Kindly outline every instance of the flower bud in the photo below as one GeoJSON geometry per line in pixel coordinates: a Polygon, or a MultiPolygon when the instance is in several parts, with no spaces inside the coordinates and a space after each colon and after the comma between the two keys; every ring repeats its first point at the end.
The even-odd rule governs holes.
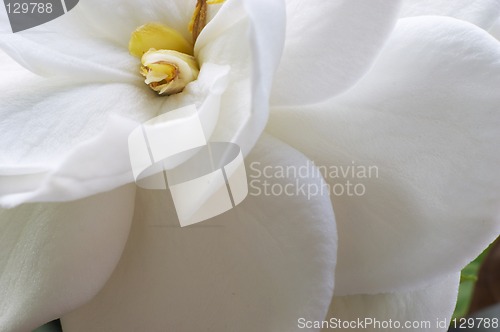
{"type": "Polygon", "coordinates": [[[161,50],[151,49],[142,56],[141,74],[146,78],[145,83],[149,85],[152,89],[162,95],[170,95],[181,92],[187,84],[197,79],[199,71],[197,63],[194,57],[186,54],[171,50],[161,50]]]}

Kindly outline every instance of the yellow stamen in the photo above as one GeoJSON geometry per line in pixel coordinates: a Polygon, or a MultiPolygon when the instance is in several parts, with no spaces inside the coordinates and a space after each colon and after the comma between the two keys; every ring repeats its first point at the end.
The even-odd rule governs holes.
{"type": "Polygon", "coordinates": [[[169,95],[181,92],[189,83],[197,79],[199,72],[199,68],[196,60],[193,56],[193,44],[206,25],[208,5],[221,4],[226,0],[197,0],[197,3],[192,18],[189,24],[189,29],[192,33],[193,39],[193,43],[189,43],[180,33],[170,28],[159,23],[148,23],[136,29],[132,34],[129,43],[129,50],[132,55],[141,59],[140,74],[145,77],[145,83],[160,95],[169,95]]]}
{"type": "Polygon", "coordinates": [[[197,42],[196,41],[199,35],[205,26],[206,25],[207,9],[207,5],[220,4],[226,1],[224,0],[198,0],[192,17],[188,26],[189,31],[192,33],[193,38],[193,42],[197,42]]]}

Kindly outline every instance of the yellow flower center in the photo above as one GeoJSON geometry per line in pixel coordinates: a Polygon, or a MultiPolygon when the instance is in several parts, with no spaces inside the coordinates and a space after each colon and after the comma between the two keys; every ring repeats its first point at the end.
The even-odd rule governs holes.
{"type": "MultiPolygon", "coordinates": [[[[189,83],[197,79],[199,71],[198,65],[194,55],[193,44],[186,40],[182,34],[175,30],[159,23],[148,23],[137,28],[132,34],[129,43],[129,51],[132,55],[141,59],[141,64],[140,72],[145,78],[145,82],[152,89],[162,95],[169,95],[181,92],[189,83]]],[[[207,4],[218,4],[224,2],[224,0],[198,0],[194,13],[188,28],[192,34],[194,43],[206,24],[207,4]]]]}
{"type": "Polygon", "coordinates": [[[198,65],[194,57],[189,55],[172,50],[157,50],[152,48],[142,55],[141,60],[142,64],[140,73],[146,78],[145,83],[149,85],[152,89],[162,95],[169,95],[181,92],[187,84],[193,81],[197,78],[199,72],[198,65]]]}

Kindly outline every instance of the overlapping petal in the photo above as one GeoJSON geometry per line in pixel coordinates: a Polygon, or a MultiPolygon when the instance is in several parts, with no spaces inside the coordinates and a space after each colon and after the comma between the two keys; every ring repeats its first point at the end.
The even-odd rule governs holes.
{"type": "Polygon", "coordinates": [[[287,24],[286,39],[283,57],[281,61],[273,88],[272,101],[275,106],[317,103],[345,91],[355,84],[369,69],[389,35],[396,21],[400,4],[399,0],[377,0],[373,1],[355,0],[335,0],[323,1],[313,4],[309,1],[301,0],[287,0],[287,24]]]}
{"type": "MultiPolygon", "coordinates": [[[[14,59],[29,70],[43,76],[52,76],[66,77],[75,82],[128,82],[133,83],[136,76],[137,60],[128,54],[127,41],[121,44],[111,41],[104,35],[95,30],[99,20],[88,21],[82,13],[87,3],[82,1],[70,12],[52,21],[30,29],[16,33],[2,29],[0,35],[0,48],[6,52],[14,59]]],[[[8,25],[7,17],[2,15],[2,25],[8,25]]],[[[129,35],[137,26],[122,31],[129,35]]],[[[115,16],[108,13],[108,22],[115,16]]]]}
{"type": "MultiPolygon", "coordinates": [[[[0,184],[6,186],[1,189],[0,205],[4,207],[13,207],[28,202],[59,202],[79,199],[99,193],[111,190],[133,181],[128,150],[128,137],[131,131],[137,127],[138,123],[121,117],[113,116],[109,120],[102,133],[95,138],[79,144],[60,160],[60,162],[47,169],[34,170],[30,168],[16,167],[11,170],[0,170],[0,184]]],[[[50,167],[48,164],[43,167],[50,167]]]]}
{"type": "Polygon", "coordinates": [[[12,32],[9,21],[8,22],[7,12],[2,10],[0,10],[0,33],[8,33],[12,32]]]}
{"type": "MultiPolygon", "coordinates": [[[[21,89],[13,89],[12,94],[6,96],[13,102],[2,110],[5,115],[1,125],[5,128],[1,134],[4,153],[0,170],[0,184],[4,185],[0,191],[0,204],[4,206],[14,206],[24,202],[49,201],[64,201],[82,198],[97,193],[113,189],[133,181],[128,149],[128,136],[139,124],[163,111],[194,104],[198,107],[199,115],[205,130],[209,133],[214,130],[219,112],[221,95],[227,85],[227,67],[212,65],[205,65],[202,70],[199,80],[188,86],[182,94],[166,99],[157,97],[144,86],[140,88],[124,84],[86,85],[61,89],[60,81],[55,83],[58,92],[54,95],[54,88],[35,84],[34,90],[40,90],[31,100],[16,97],[23,94],[21,89]]],[[[54,83],[35,79],[35,82],[54,83]]]]}
{"type": "Polygon", "coordinates": [[[27,32],[18,34],[8,33],[0,34],[0,48],[21,65],[32,72],[41,76],[65,78],[73,82],[138,83],[136,72],[138,67],[136,59],[129,55],[126,48],[121,48],[106,42],[101,39],[93,39],[71,36],[64,36],[59,33],[47,32],[27,32]]]}
{"type": "Polygon", "coordinates": [[[480,253],[500,232],[500,178],[498,174],[500,130],[499,96],[497,89],[500,84],[500,44],[485,31],[469,23],[446,17],[418,17],[401,20],[388,44],[370,73],[349,92],[329,103],[301,109],[287,108],[273,110],[269,130],[323,166],[361,166],[365,173],[328,178],[332,186],[338,183],[361,183],[367,190],[360,195],[332,195],[339,233],[339,253],[336,277],[336,295],[386,292],[410,289],[443,275],[459,270],[480,253]],[[365,170],[372,166],[378,169],[369,176],[365,170]]]}
{"type": "Polygon", "coordinates": [[[74,22],[80,26],[84,27],[90,36],[97,36],[106,38],[112,41],[116,44],[126,48],[130,37],[130,33],[143,24],[150,22],[161,22],[176,30],[185,36],[186,39],[191,40],[188,24],[192,16],[196,4],[196,0],[173,0],[169,1],[155,0],[131,1],[110,0],[106,1],[92,0],[79,1],[81,2],[69,14],[76,16],[72,21],[63,24],[70,24],[74,22]]]}
{"type": "MultiPolygon", "coordinates": [[[[207,139],[213,135],[214,140],[237,141],[247,154],[264,128],[268,114],[267,104],[273,73],[281,53],[284,7],[276,4],[253,2],[228,1],[201,34],[196,50],[201,69],[199,79],[187,86],[183,93],[163,99],[148,91],[138,73],[138,64],[132,64],[137,60],[130,56],[126,48],[107,42],[102,37],[91,40],[81,31],[58,32],[49,25],[64,26],[80,18],[82,14],[68,15],[24,35],[2,34],[0,44],[23,66],[37,73],[49,76],[52,80],[43,80],[22,71],[16,72],[14,81],[8,79],[4,81],[7,105],[2,108],[2,126],[6,128],[2,133],[5,150],[2,162],[2,183],[9,183],[15,196],[1,201],[5,205],[15,205],[25,201],[75,199],[124,184],[129,163],[125,161],[126,135],[132,125],[125,120],[144,121],[158,114],[192,104],[198,108],[207,139]],[[275,34],[268,34],[268,24],[259,23],[255,12],[266,9],[277,20],[268,22],[277,26],[275,34]],[[81,164],[83,152],[88,158],[92,148],[98,149],[88,169],[70,168],[76,164],[72,158],[81,164]],[[34,178],[43,185],[29,188],[30,192],[21,194],[26,188],[27,181],[34,178]],[[124,120],[116,121],[108,119],[111,114],[120,115],[124,120]],[[82,186],[73,186],[75,179],[87,183],[82,186]],[[24,128],[22,132],[13,133],[14,128],[24,128]],[[111,155],[121,156],[110,162],[111,155]],[[121,140],[124,144],[108,144],[121,140]],[[27,89],[31,93],[26,97],[27,89]]],[[[141,15],[146,15],[153,7],[146,7],[141,15]]],[[[154,20],[152,15],[142,23],[154,20]]],[[[5,67],[12,67],[12,63],[7,61],[5,67]]]]}
{"type": "Polygon", "coordinates": [[[500,2],[496,0],[476,0],[472,1],[468,0],[456,0],[452,1],[444,0],[404,0],[401,12],[401,17],[408,17],[434,15],[447,16],[467,21],[472,23],[487,30],[493,24],[500,14],[500,2]]]}
{"type": "Polygon", "coordinates": [[[104,284],[119,260],[127,238],[133,214],[135,188],[131,185],[82,200],[64,204],[54,203],[24,205],[18,208],[0,211],[0,329],[7,332],[30,331],[42,324],[78,307],[93,297],[104,284]]]}
{"type": "Polygon", "coordinates": [[[158,1],[154,0],[141,2],[101,1],[80,1],[73,10],[61,17],[37,27],[14,34],[9,32],[0,34],[0,47],[17,61],[28,69],[41,75],[70,77],[75,81],[107,82],[105,81],[137,82],[139,64],[136,58],[129,55],[128,44],[132,32],[138,27],[146,23],[155,22],[167,25],[176,30],[190,40],[188,25],[195,7],[196,1],[158,1]]]}
{"type": "MultiPolygon", "coordinates": [[[[112,44],[127,49],[130,33],[140,26],[148,22],[168,22],[169,26],[177,30],[189,40],[191,39],[187,24],[191,18],[196,4],[196,0],[174,0],[170,1],[146,0],[139,2],[125,2],[117,0],[105,1],[88,0],[80,2],[70,11],[64,15],[42,25],[17,33],[21,35],[36,38],[36,34],[49,32],[74,37],[105,40],[112,44]]],[[[10,28],[4,29],[8,24],[6,13],[2,11],[0,15],[2,23],[0,32],[11,32],[10,28]]],[[[52,40],[53,43],[59,43],[61,40],[52,40]]]]}
{"type": "MultiPolygon", "coordinates": [[[[332,296],[336,245],[336,232],[332,208],[328,196],[316,196],[308,200],[301,196],[290,197],[285,195],[273,196],[257,195],[252,189],[249,197],[236,208],[201,224],[183,228],[178,227],[174,209],[167,192],[138,191],[136,212],[130,238],[121,261],[103,291],[89,304],[62,318],[64,331],[118,331],[141,330],[156,331],[163,330],[186,331],[206,330],[225,331],[295,331],[297,318],[303,316],[312,319],[322,319],[326,314],[332,296]]],[[[261,162],[261,167],[283,165],[299,167],[308,163],[305,157],[276,139],[264,136],[249,156],[248,162],[261,162]]],[[[313,174],[300,180],[303,185],[323,186],[322,178],[313,174]]],[[[281,186],[295,183],[294,177],[283,179],[267,179],[270,183],[281,186]]]]}
{"type": "MultiPolygon", "coordinates": [[[[454,309],[458,291],[459,279],[459,273],[440,278],[432,284],[417,290],[404,292],[369,295],[357,295],[341,297],[334,297],[327,317],[328,321],[333,318],[333,324],[346,324],[338,321],[349,322],[353,328],[348,331],[366,331],[399,330],[419,332],[428,331],[443,332],[448,330],[450,319],[454,309]],[[367,324],[357,325],[359,321],[367,324]],[[399,329],[394,327],[401,326],[399,329]]],[[[323,329],[324,332],[330,329],[323,329]]]]}
{"type": "MultiPolygon", "coordinates": [[[[374,293],[417,288],[460,268],[499,233],[499,178],[486,177],[500,161],[495,150],[500,122],[494,90],[499,84],[498,43],[477,28],[451,19],[422,18],[403,20],[374,69],[369,70],[392,29],[398,7],[398,1],[333,1],[311,7],[306,2],[288,0],[288,42],[273,99],[275,105],[308,104],[351,90],[329,103],[299,110],[282,108],[274,112],[270,130],[321,164],[349,164],[354,160],[380,168],[381,178],[363,180],[368,191],[361,197],[332,197],[340,219],[341,236],[337,294],[374,293]],[[308,133],[299,136],[298,127],[308,133]]],[[[6,151],[0,173],[0,203],[10,205],[39,200],[71,200],[107,190],[131,180],[126,155],[126,137],[134,123],[194,102],[199,108],[205,130],[213,140],[234,140],[248,153],[261,133],[267,119],[269,91],[282,46],[283,10],[281,2],[251,1],[227,1],[201,35],[195,49],[202,65],[200,79],[188,86],[182,94],[163,100],[145,91],[125,50],[131,30],[151,20],[167,23],[188,36],[186,26],[196,1],[152,1],[131,3],[88,1],[58,23],[79,22],[66,36],[73,47],[65,49],[64,44],[51,44],[52,34],[43,29],[32,35],[0,37],[0,45],[29,70],[59,79],[46,81],[28,75],[30,98],[18,98],[19,86],[6,88],[9,101],[1,121],[6,151]],[[8,128],[25,128],[18,137],[8,128]],[[84,33],[89,18],[97,20],[84,33]]],[[[100,295],[87,306],[64,318],[67,331],[145,329],[154,330],[169,327],[177,331],[212,328],[288,331],[297,330],[297,318],[323,319],[332,291],[337,241],[330,201],[325,197],[249,197],[240,207],[201,226],[181,229],[170,224],[176,215],[166,193],[140,191],[132,236],[119,268],[100,295]]],[[[90,292],[82,291],[68,280],[64,287],[77,302],[65,303],[67,294],[25,293],[57,304],[41,311],[37,301],[31,308],[34,320],[24,321],[18,312],[27,300],[23,297],[3,318],[11,330],[30,328],[61,313],[61,305],[75,306],[95,293],[111,270],[97,270],[90,292]]],[[[407,303],[403,309],[418,308],[431,290],[418,290],[402,294],[347,297],[333,301],[334,312],[345,317],[351,304],[368,303],[366,312],[372,313],[371,303],[387,301],[387,312],[402,317],[429,317],[429,312],[398,311],[394,303],[407,303]]],[[[279,141],[265,136],[251,157],[274,165],[304,162],[305,158],[279,141]]],[[[457,17],[485,26],[489,20],[469,7],[457,17]]],[[[106,267],[114,266],[120,242],[124,241],[125,228],[121,228],[106,267]]],[[[457,286],[440,283],[446,298],[452,298],[457,286]]],[[[45,242],[44,235],[26,233],[36,244],[45,242]]],[[[451,303],[433,308],[449,316],[451,303]]],[[[28,275],[18,283],[27,290],[45,283],[25,285],[28,275]]],[[[321,178],[301,180],[323,187],[321,178]]],[[[1,276],[7,284],[14,280],[9,271],[1,276]]],[[[21,292],[14,286],[6,298],[21,292]]],[[[17,218],[22,208],[7,212],[17,218]]],[[[275,180],[283,186],[291,180],[275,180]]],[[[99,207],[95,212],[111,212],[99,207]]],[[[76,201],[70,207],[79,211],[76,201]]]]}
{"type": "Polygon", "coordinates": [[[499,18],[490,29],[489,31],[496,39],[500,41],[500,18],[499,18]]]}
{"type": "Polygon", "coordinates": [[[1,71],[7,73],[0,82],[2,93],[2,106],[0,110],[0,148],[2,152],[0,159],[2,165],[10,166],[19,165],[41,165],[57,163],[63,156],[75,146],[98,135],[103,130],[110,115],[122,116],[137,121],[144,121],[158,113],[164,101],[160,98],[151,98],[147,87],[138,87],[126,84],[74,84],[70,81],[61,79],[43,79],[24,70],[7,57],[1,56],[1,71]]]}
{"type": "Polygon", "coordinates": [[[128,133],[139,123],[158,113],[163,103],[162,99],[148,98],[146,87],[140,87],[124,84],[111,84],[103,85],[95,84],[75,85],[63,79],[42,79],[24,70],[7,58],[3,56],[1,66],[4,73],[8,73],[0,83],[3,93],[2,98],[4,102],[1,107],[0,134],[0,184],[2,185],[0,202],[1,206],[14,206],[26,201],[56,201],[77,199],[121,186],[131,181],[127,142],[128,133]]]}
{"type": "Polygon", "coordinates": [[[264,129],[269,113],[268,105],[271,86],[273,79],[281,54],[285,36],[285,10],[283,1],[243,1],[229,0],[221,8],[215,17],[202,32],[196,44],[195,53],[201,63],[211,63],[231,66],[228,89],[222,96],[219,120],[217,127],[212,139],[216,141],[232,141],[240,145],[245,155],[249,152],[264,129]]]}

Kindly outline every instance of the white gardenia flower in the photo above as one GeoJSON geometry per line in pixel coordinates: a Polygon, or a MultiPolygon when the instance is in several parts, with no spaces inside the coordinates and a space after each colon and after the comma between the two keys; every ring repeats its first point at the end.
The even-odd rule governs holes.
{"type": "MultiPolygon", "coordinates": [[[[498,142],[500,138],[500,42],[488,33],[500,16],[500,6],[497,1],[480,0],[469,6],[468,1],[335,0],[316,2],[301,0],[234,0],[208,5],[208,23],[195,42],[193,56],[199,66],[180,93],[177,86],[164,97],[150,89],[174,77],[161,58],[146,61],[129,55],[130,34],[145,23],[161,23],[192,41],[188,28],[197,1],[180,0],[110,1],[85,0],[63,17],[33,29],[12,35],[3,11],[0,47],[7,55],[1,60],[0,152],[0,331],[29,331],[50,320],[61,317],[64,331],[276,331],[319,330],[312,322],[333,318],[345,320],[369,317],[382,321],[431,321],[449,319],[454,307],[460,270],[500,234],[500,186],[498,142]],[[131,174],[126,137],[137,125],[158,115],[193,103],[197,106],[203,127],[211,141],[233,141],[242,147],[250,176],[259,170],[302,166],[314,161],[316,166],[374,165],[380,176],[363,179],[364,195],[250,195],[237,208],[196,226],[179,228],[169,192],[137,189],[131,174]]],[[[333,187],[338,179],[315,172],[299,178],[272,176],[264,179],[276,186],[333,187]]],[[[442,325],[412,330],[446,331],[442,325]]]]}

